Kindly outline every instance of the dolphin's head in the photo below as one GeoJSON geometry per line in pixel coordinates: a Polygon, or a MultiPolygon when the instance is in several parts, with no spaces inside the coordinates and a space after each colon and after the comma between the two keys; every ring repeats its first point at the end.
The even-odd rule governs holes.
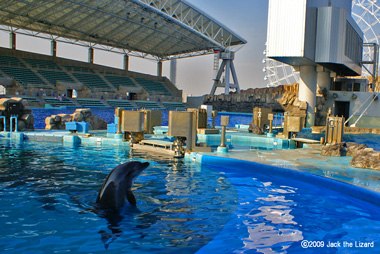
{"type": "Polygon", "coordinates": [[[136,205],[136,201],[131,189],[136,178],[142,171],[150,165],[148,162],[143,163],[136,161],[132,161],[120,165],[113,169],[108,176],[101,189],[98,195],[96,203],[98,204],[101,209],[111,209],[116,210],[120,208],[124,205],[126,196],[128,200],[132,205],[136,205]]]}
{"type": "Polygon", "coordinates": [[[125,176],[124,181],[126,185],[125,184],[126,196],[127,200],[134,206],[136,206],[136,200],[131,190],[134,181],[140,173],[150,165],[148,162],[143,163],[135,161],[124,164],[126,165],[126,172],[128,172],[125,176]]]}
{"type": "Polygon", "coordinates": [[[147,168],[150,164],[151,163],[147,162],[142,163],[137,161],[133,161],[125,164],[126,169],[128,169],[128,174],[124,177],[127,177],[133,181],[138,175],[140,175],[143,170],[147,168]]]}

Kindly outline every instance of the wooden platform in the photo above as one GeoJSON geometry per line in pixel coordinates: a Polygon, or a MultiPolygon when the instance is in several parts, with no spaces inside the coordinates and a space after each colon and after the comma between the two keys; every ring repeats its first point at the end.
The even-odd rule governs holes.
{"type": "Polygon", "coordinates": [[[132,149],[148,151],[151,152],[162,153],[174,156],[173,146],[173,142],[158,140],[142,140],[141,142],[137,144],[133,144],[132,149]]]}
{"type": "Polygon", "coordinates": [[[315,140],[303,138],[292,138],[290,139],[296,142],[296,148],[303,148],[303,144],[319,144],[322,142],[319,140],[315,140]]]}
{"type": "Polygon", "coordinates": [[[311,144],[320,144],[320,140],[315,140],[303,138],[291,138],[291,140],[298,142],[306,143],[311,144]]]}

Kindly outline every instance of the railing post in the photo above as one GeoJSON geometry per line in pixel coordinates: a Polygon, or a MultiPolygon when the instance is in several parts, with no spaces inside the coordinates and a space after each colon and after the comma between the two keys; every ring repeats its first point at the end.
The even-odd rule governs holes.
{"type": "Polygon", "coordinates": [[[17,121],[17,116],[13,115],[10,117],[10,132],[14,131],[13,130],[13,125],[12,127],[13,119],[15,119],[15,132],[18,132],[17,127],[17,123],[18,119],[17,121]]]}
{"type": "Polygon", "coordinates": [[[3,119],[3,123],[4,127],[3,131],[6,132],[6,120],[5,116],[0,116],[0,119],[3,119]]]}

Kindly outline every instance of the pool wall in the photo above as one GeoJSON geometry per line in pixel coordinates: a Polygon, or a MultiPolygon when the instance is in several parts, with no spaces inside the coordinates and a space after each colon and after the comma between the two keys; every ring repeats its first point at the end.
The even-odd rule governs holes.
{"type": "Polygon", "coordinates": [[[316,185],[354,197],[380,206],[380,193],[375,192],[361,187],[342,182],[332,179],[305,172],[298,171],[291,169],[283,168],[259,163],[228,158],[208,155],[196,154],[195,157],[195,161],[203,165],[221,168],[225,170],[232,170],[235,168],[244,168],[255,172],[261,174],[283,177],[294,180],[301,181],[316,185]]]}

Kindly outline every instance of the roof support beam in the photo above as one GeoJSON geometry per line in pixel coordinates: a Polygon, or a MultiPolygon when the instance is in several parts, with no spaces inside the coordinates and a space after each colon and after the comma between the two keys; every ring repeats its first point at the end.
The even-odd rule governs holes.
{"type": "Polygon", "coordinates": [[[162,77],[163,70],[162,66],[162,62],[160,59],[157,63],[157,75],[158,77],[162,77]]]}
{"type": "Polygon", "coordinates": [[[57,53],[57,42],[54,40],[52,40],[51,43],[51,56],[56,57],[57,53]]]}
{"type": "Polygon", "coordinates": [[[89,47],[88,50],[88,63],[94,63],[94,51],[93,47],[89,47]]]}
{"type": "Polygon", "coordinates": [[[12,31],[10,34],[10,48],[13,50],[17,49],[16,48],[16,34],[12,31]]]}

